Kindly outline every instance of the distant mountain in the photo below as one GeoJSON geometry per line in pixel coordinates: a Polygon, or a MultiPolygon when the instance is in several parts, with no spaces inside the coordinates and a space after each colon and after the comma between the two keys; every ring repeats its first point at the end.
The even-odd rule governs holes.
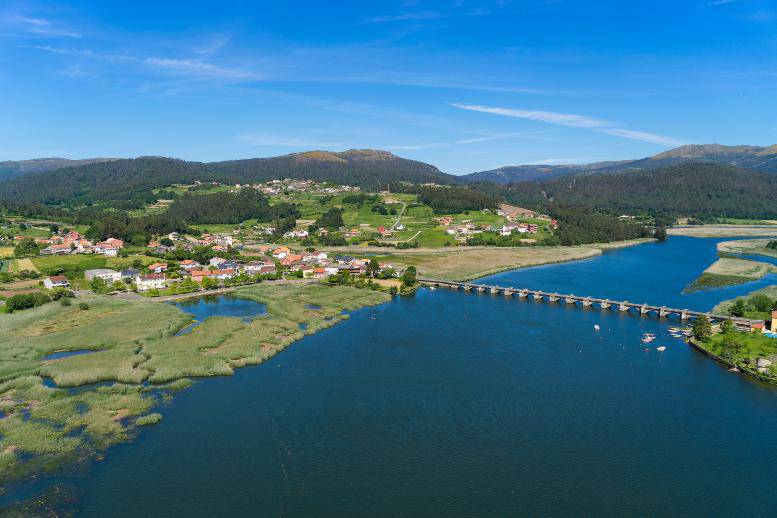
{"type": "Polygon", "coordinates": [[[566,175],[608,170],[614,170],[633,161],[620,161],[618,162],[603,162],[587,164],[557,165],[529,165],[505,166],[492,170],[477,172],[462,176],[463,180],[467,182],[480,182],[484,181],[502,184],[514,183],[533,180],[545,180],[566,175]]]}
{"type": "Polygon", "coordinates": [[[675,215],[777,219],[777,174],[751,170],[731,165],[702,162],[687,162],[666,167],[615,172],[593,173],[559,177],[544,181],[531,181],[518,183],[505,188],[505,196],[509,202],[523,206],[546,207],[552,203],[566,206],[587,207],[617,214],[662,213],[675,215]]]}
{"type": "Polygon", "coordinates": [[[576,174],[630,170],[647,170],[690,162],[708,162],[732,165],[764,172],[777,172],[777,145],[767,147],[742,145],[736,146],[728,146],[715,144],[705,145],[686,145],[642,159],[569,165],[531,165],[507,166],[492,170],[473,173],[462,176],[463,180],[468,182],[479,181],[490,181],[495,183],[504,184],[533,180],[541,180],[576,174]]]}
{"type": "Polygon", "coordinates": [[[0,161],[0,181],[23,175],[30,173],[46,172],[67,167],[117,160],[113,158],[98,158],[73,160],[62,158],[40,158],[36,159],[13,161],[0,161]]]}
{"type": "Polygon", "coordinates": [[[426,163],[400,158],[386,151],[368,150],[351,150],[343,152],[313,151],[275,157],[206,163],[185,161],[162,157],[143,157],[88,164],[45,172],[32,173],[0,182],[0,199],[28,202],[56,203],[66,201],[92,202],[103,200],[122,200],[147,198],[152,189],[168,186],[175,183],[190,183],[198,180],[231,183],[257,182],[282,178],[308,179],[354,185],[370,189],[385,187],[391,182],[404,181],[419,183],[431,182],[448,184],[457,182],[457,177],[440,172],[437,168],[426,163]]]}

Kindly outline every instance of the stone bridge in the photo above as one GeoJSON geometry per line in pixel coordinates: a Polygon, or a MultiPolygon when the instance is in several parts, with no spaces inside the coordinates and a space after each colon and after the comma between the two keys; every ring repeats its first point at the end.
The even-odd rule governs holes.
{"type": "Polygon", "coordinates": [[[625,312],[635,311],[643,315],[651,314],[660,317],[674,316],[682,320],[694,319],[702,315],[708,317],[713,323],[717,321],[730,320],[737,328],[750,330],[752,324],[762,322],[758,320],[733,317],[705,312],[639,303],[568,294],[563,294],[527,289],[433,279],[419,278],[418,281],[434,287],[445,287],[459,290],[504,295],[502,296],[562,303],[584,307],[594,307],[625,312]]]}

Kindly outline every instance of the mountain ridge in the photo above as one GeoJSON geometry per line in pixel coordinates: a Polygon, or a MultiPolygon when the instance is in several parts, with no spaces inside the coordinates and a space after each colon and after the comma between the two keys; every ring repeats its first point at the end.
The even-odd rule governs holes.
{"type": "Polygon", "coordinates": [[[598,162],[583,164],[557,165],[526,165],[504,166],[496,169],[472,173],[461,176],[464,182],[490,181],[501,184],[506,184],[534,180],[545,180],[568,175],[603,172],[612,172],[620,170],[641,170],[652,169],[690,162],[706,162],[733,165],[758,171],[777,173],[777,145],[765,146],[740,145],[730,146],[717,144],[692,144],[678,147],[645,158],[630,160],[598,162]]]}
{"type": "Polygon", "coordinates": [[[457,183],[457,177],[446,174],[430,164],[399,157],[387,151],[351,149],[341,152],[315,150],[278,156],[205,163],[164,157],[142,157],[91,163],[49,171],[32,172],[0,182],[0,199],[31,203],[55,203],[75,201],[86,203],[101,200],[149,199],[152,190],[176,183],[190,183],[196,181],[220,181],[226,183],[240,183],[259,182],[279,178],[292,178],[343,183],[370,189],[383,188],[392,182],[405,181],[416,183],[430,182],[448,184],[457,183]]]}

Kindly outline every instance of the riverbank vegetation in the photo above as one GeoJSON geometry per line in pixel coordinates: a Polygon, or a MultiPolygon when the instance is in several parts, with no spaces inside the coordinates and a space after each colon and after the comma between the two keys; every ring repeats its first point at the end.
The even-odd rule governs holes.
{"type": "MultiPolygon", "coordinates": [[[[415,266],[419,277],[433,278],[445,280],[460,281],[470,280],[507,270],[585,259],[599,255],[611,246],[588,245],[572,247],[532,247],[507,249],[495,248],[462,248],[445,251],[436,251],[428,249],[391,252],[383,251],[373,257],[380,261],[395,263],[403,267],[415,266]]],[[[640,244],[650,240],[635,240],[618,244],[625,246],[640,244]]]]}
{"type": "Polygon", "coordinates": [[[713,309],[713,313],[741,317],[764,320],[770,319],[772,310],[777,309],[777,285],[773,285],[751,292],[747,296],[723,301],[716,305],[713,309]]]}
{"type": "Polygon", "coordinates": [[[387,301],[391,297],[384,292],[318,284],[254,286],[239,289],[233,295],[264,304],[268,312],[250,321],[231,317],[208,318],[190,332],[175,336],[192,318],[172,305],[91,295],[82,299],[90,307],[87,312],[73,305],[48,304],[21,312],[0,316],[0,409],[4,416],[0,421],[0,483],[39,472],[55,470],[70,462],[85,460],[112,445],[132,437],[137,425],[147,425],[159,421],[161,414],[149,412],[173,393],[189,385],[191,376],[229,375],[238,367],[261,362],[304,336],[348,318],[344,312],[387,301]],[[63,352],[73,352],[55,357],[50,355],[63,352]]]}
{"type": "Polygon", "coordinates": [[[760,279],[768,274],[777,272],[777,267],[765,262],[753,261],[744,259],[724,257],[719,259],[704,271],[699,277],[686,287],[686,291],[695,291],[710,288],[741,284],[760,279]]]}
{"type": "MultiPolygon", "coordinates": [[[[729,254],[752,255],[760,255],[770,257],[777,257],[777,241],[768,239],[746,239],[744,240],[725,241],[718,243],[717,247],[718,253],[722,255],[729,254]]],[[[774,232],[777,233],[777,227],[774,232]]]]}
{"type": "Polygon", "coordinates": [[[667,230],[668,235],[708,238],[718,238],[748,236],[756,237],[761,236],[773,236],[777,235],[777,224],[773,224],[766,226],[742,225],[704,225],[682,226],[673,227],[667,230]]]}

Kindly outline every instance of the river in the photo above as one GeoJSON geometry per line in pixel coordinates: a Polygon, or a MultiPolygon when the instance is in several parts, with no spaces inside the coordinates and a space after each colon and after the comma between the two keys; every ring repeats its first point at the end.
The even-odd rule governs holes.
{"type": "MultiPolygon", "coordinates": [[[[86,477],[70,481],[84,490],[80,507],[84,516],[194,516],[234,515],[335,516],[677,515],[768,515],[777,513],[777,441],[777,390],[729,372],[667,333],[668,323],[655,318],[484,294],[424,289],[417,296],[354,312],[349,320],[304,339],[262,365],[237,370],[234,376],[204,380],[177,396],[162,422],[143,431],[135,442],[114,448],[86,477]],[[638,340],[644,332],[657,333],[658,339],[646,349],[638,340]]],[[[775,282],[774,276],[747,285],[685,294],[681,290],[715,260],[717,240],[673,237],[666,242],[615,250],[588,260],[507,272],[485,279],[489,283],[708,310],[719,301],[775,282]]]]}

